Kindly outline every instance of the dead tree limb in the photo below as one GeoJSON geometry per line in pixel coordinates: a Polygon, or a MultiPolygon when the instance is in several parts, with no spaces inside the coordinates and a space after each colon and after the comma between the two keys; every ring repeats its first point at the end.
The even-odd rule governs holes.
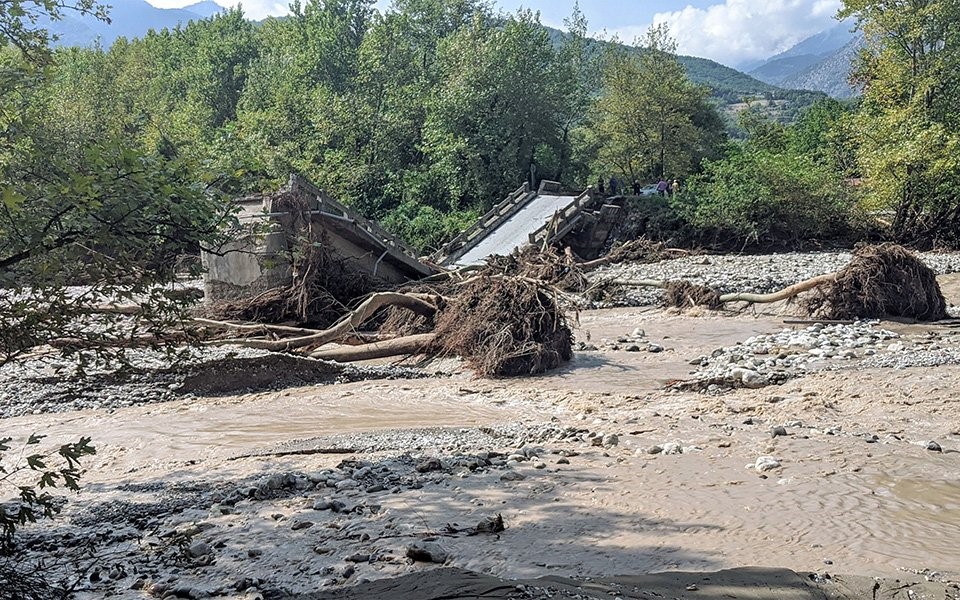
{"type": "Polygon", "coordinates": [[[603,257],[588,261],[578,262],[577,265],[582,272],[588,272],[605,265],[630,260],[635,252],[645,249],[656,258],[673,258],[691,255],[690,251],[677,248],[663,248],[658,245],[653,245],[645,240],[634,240],[616,248],[603,257]]]}
{"type": "MultiPolygon", "coordinates": [[[[719,297],[720,303],[724,304],[732,302],[763,303],[771,303],[792,298],[802,293],[824,285],[833,283],[839,274],[835,272],[805,280],[773,293],[763,294],[740,292],[724,294],[719,297]]],[[[631,287],[654,287],[664,289],[668,287],[671,282],[666,280],[611,280],[609,284],[631,287]]]]}
{"type": "Polygon", "coordinates": [[[256,332],[265,333],[269,332],[293,334],[298,335],[311,335],[320,333],[320,330],[267,324],[251,323],[238,323],[200,318],[194,318],[190,321],[195,324],[216,328],[229,329],[240,331],[256,332]]]}
{"type": "Polygon", "coordinates": [[[93,306],[86,310],[87,313],[92,314],[104,314],[127,315],[139,315],[144,311],[140,305],[127,305],[105,304],[103,305],[93,306]]]}
{"type": "Polygon", "coordinates": [[[643,279],[645,280],[610,280],[608,283],[612,285],[618,285],[628,287],[654,287],[663,289],[667,287],[670,282],[666,280],[643,279]]]}
{"type": "Polygon", "coordinates": [[[342,362],[349,362],[408,355],[414,355],[423,353],[427,351],[436,337],[433,333],[410,336],[353,347],[343,347],[332,349],[316,351],[310,354],[310,358],[342,362]]]}
{"type": "Polygon", "coordinates": [[[838,275],[836,272],[805,280],[773,293],[766,294],[744,293],[733,293],[720,295],[720,303],[737,302],[760,303],[771,303],[792,298],[802,293],[821,286],[835,282],[838,275]]]}
{"type": "Polygon", "coordinates": [[[65,337],[50,340],[44,343],[52,348],[63,349],[91,349],[114,348],[145,348],[157,346],[165,343],[186,341],[188,337],[185,333],[176,332],[169,334],[165,334],[161,336],[150,334],[139,335],[130,337],[107,337],[100,339],[92,338],[88,339],[76,337],[65,337]]]}
{"type": "Polygon", "coordinates": [[[440,297],[427,294],[406,294],[386,292],[372,295],[356,309],[330,328],[310,335],[279,340],[228,339],[208,342],[209,345],[239,345],[252,348],[273,351],[286,351],[309,346],[326,344],[349,336],[355,333],[360,326],[376,314],[380,309],[388,307],[401,307],[427,317],[432,316],[437,310],[440,297]]]}

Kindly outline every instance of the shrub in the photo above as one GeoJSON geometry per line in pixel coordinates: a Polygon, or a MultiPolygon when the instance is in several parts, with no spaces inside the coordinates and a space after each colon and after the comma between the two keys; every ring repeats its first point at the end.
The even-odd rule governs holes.
{"type": "Polygon", "coordinates": [[[690,182],[683,194],[675,201],[677,210],[700,230],[716,232],[716,240],[720,246],[794,246],[803,241],[835,239],[848,236],[853,228],[856,205],[852,190],[832,171],[807,157],[790,152],[775,152],[763,149],[735,148],[724,160],[707,163],[703,175],[690,182]]]}

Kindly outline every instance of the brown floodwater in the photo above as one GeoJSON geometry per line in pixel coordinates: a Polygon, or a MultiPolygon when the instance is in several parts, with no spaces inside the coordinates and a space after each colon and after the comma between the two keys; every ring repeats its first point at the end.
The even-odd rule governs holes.
{"type": "MultiPolygon", "coordinates": [[[[656,395],[667,380],[684,377],[692,368],[688,361],[719,347],[785,327],[778,317],[684,319],[625,309],[581,314],[580,336],[589,331],[593,341],[628,334],[637,326],[645,330],[648,340],[665,346],[665,353],[582,353],[558,375],[499,382],[471,381],[468,377],[319,386],[225,398],[201,398],[107,412],[95,411],[4,420],[4,435],[22,436],[43,429],[54,442],[91,434],[102,451],[90,465],[89,481],[123,478],[132,468],[156,477],[177,471],[185,460],[207,459],[204,470],[226,469],[223,459],[302,438],[392,428],[463,427],[521,421],[546,421],[566,414],[551,401],[583,392],[583,403],[595,402],[602,394],[646,394],[651,403],[637,403],[637,411],[668,407],[675,420],[644,418],[629,428],[650,431],[637,437],[627,435],[610,456],[575,459],[542,485],[529,482],[514,495],[500,483],[464,480],[476,495],[502,494],[515,534],[504,537],[497,551],[519,557],[535,552],[538,563],[564,565],[594,574],[761,565],[885,576],[901,568],[960,571],[960,453],[934,453],[906,442],[870,444],[852,436],[796,435],[772,441],[766,428],[739,429],[727,437],[718,427],[744,418],[728,416],[688,418],[697,411],[698,398],[656,395]],[[633,449],[669,441],[700,444],[703,449],[676,456],[651,457],[633,449]],[[784,467],[763,479],[747,465],[763,454],[777,455],[784,467]],[[571,556],[571,539],[578,542],[576,557],[571,556]],[[546,518],[559,509],[564,519],[546,518]],[[732,446],[717,447],[720,439],[731,441],[732,446]]],[[[836,422],[851,432],[873,415],[833,412],[836,422]]],[[[949,415],[935,417],[910,404],[925,420],[924,428],[942,433],[949,415]]],[[[438,510],[450,510],[450,490],[436,488],[438,510]]],[[[477,553],[474,568],[491,569],[497,556],[477,553]]],[[[942,441],[945,449],[960,447],[959,439],[942,441]]],[[[532,574],[519,567],[504,574],[532,574]]],[[[235,469],[255,468],[236,461],[235,469]]]]}
{"type": "Polygon", "coordinates": [[[362,382],[333,386],[311,386],[277,393],[253,394],[241,397],[192,399],[114,411],[90,411],[9,419],[4,422],[4,432],[19,438],[41,428],[52,442],[66,441],[81,434],[93,436],[97,446],[115,458],[122,455],[124,461],[144,464],[228,457],[293,440],[333,434],[400,428],[463,427],[515,421],[528,411],[518,404],[488,402],[470,389],[463,390],[454,380],[417,380],[391,383],[362,382]]]}

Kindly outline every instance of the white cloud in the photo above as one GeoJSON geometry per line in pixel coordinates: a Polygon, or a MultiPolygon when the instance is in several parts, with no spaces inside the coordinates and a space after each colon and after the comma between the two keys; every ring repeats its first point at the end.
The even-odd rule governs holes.
{"type": "MultiPolygon", "coordinates": [[[[655,14],[653,24],[667,24],[678,45],[678,53],[709,58],[731,66],[757,59],[763,59],[785,50],[806,38],[820,32],[834,24],[833,18],[841,4],[841,0],[725,0],[725,2],[701,9],[688,6],[682,10],[655,14]]],[[[628,43],[644,34],[647,27],[626,27],[612,32],[628,43]]]]}
{"type": "MultiPolygon", "coordinates": [[[[225,7],[232,7],[241,5],[247,17],[258,20],[270,16],[284,15],[289,13],[289,0],[213,0],[218,4],[225,7]]],[[[195,4],[198,0],[146,0],[155,6],[163,8],[177,8],[186,6],[191,4],[195,4]]]]}

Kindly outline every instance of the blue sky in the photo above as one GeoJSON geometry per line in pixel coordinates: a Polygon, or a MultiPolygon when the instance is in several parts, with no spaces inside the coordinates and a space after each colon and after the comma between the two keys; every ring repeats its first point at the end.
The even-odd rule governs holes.
{"type": "MultiPolygon", "coordinates": [[[[731,66],[769,57],[835,24],[833,16],[840,7],[841,0],[581,0],[580,4],[595,35],[617,35],[622,41],[630,42],[642,35],[651,24],[666,23],[677,41],[679,52],[712,59],[731,66]]],[[[495,0],[495,4],[506,13],[524,7],[539,11],[544,24],[559,27],[572,10],[574,0],[495,0]]],[[[283,0],[214,0],[221,5],[234,5],[239,1],[250,16],[257,18],[285,13],[288,2],[283,0]]],[[[147,0],[153,4],[165,7],[184,6],[197,0],[147,0]]],[[[389,6],[389,0],[379,0],[377,7],[383,9],[389,6]]]]}

